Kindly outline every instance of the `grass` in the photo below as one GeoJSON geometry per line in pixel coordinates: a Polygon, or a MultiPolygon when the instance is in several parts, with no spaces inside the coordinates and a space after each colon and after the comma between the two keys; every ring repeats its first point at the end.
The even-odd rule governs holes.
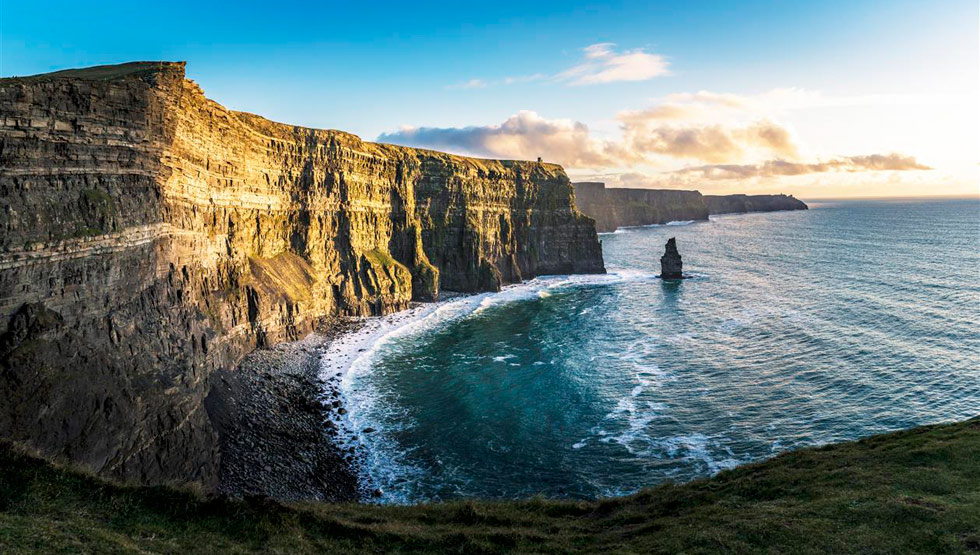
{"type": "Polygon", "coordinates": [[[403,291],[410,290],[411,286],[411,272],[405,266],[394,259],[388,252],[377,248],[364,252],[365,258],[376,268],[376,273],[383,268],[389,269],[390,276],[398,282],[399,288],[403,291]]]}
{"type": "Polygon", "coordinates": [[[519,553],[968,553],[980,551],[980,417],[968,421],[877,436],[859,441],[793,452],[688,484],[659,486],[633,496],[590,502],[562,502],[537,499],[514,502],[463,502],[406,507],[312,504],[285,505],[266,500],[208,499],[191,491],[157,487],[127,487],[113,484],[27,456],[9,445],[0,447],[0,553],[65,552],[135,553],[145,552],[216,553],[377,553],[382,552],[519,553]]]}
{"type": "Polygon", "coordinates": [[[70,69],[35,75],[4,78],[0,79],[0,83],[27,82],[43,81],[58,78],[67,78],[100,81],[106,81],[126,78],[139,77],[156,73],[170,67],[182,66],[182,62],[159,62],[141,61],[119,64],[98,66],[76,69],[70,69]]]}

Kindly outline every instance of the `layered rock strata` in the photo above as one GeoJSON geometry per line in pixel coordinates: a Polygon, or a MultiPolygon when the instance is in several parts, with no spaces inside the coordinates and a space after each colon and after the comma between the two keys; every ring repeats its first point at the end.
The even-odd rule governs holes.
{"type": "Polygon", "coordinates": [[[207,99],[196,84],[184,78],[184,63],[134,63],[0,80],[0,435],[26,443],[50,457],[65,459],[107,475],[147,482],[196,481],[213,488],[220,455],[216,435],[203,403],[215,371],[232,367],[253,348],[302,337],[323,316],[381,314],[405,308],[411,300],[435,300],[440,290],[487,291],[545,273],[603,272],[601,250],[592,221],[575,208],[571,184],[560,166],[529,162],[482,160],[364,141],[347,133],[286,125],[227,109],[207,99]]]}
{"type": "Polygon", "coordinates": [[[721,214],[799,210],[808,210],[808,205],[791,195],[780,194],[776,195],[754,195],[734,194],[732,195],[706,195],[704,198],[710,214],[721,214]]]}
{"type": "Polygon", "coordinates": [[[707,220],[709,215],[718,214],[807,209],[807,205],[790,195],[703,195],[697,190],[607,188],[600,182],[581,182],[574,184],[577,205],[582,212],[595,219],[598,232],[610,232],[622,227],[662,224],[674,221],[692,221],[707,220]]]}
{"type": "Polygon", "coordinates": [[[707,220],[709,212],[699,191],[608,188],[602,183],[594,182],[574,183],[577,206],[582,212],[596,220],[597,232],[610,232],[622,227],[662,224],[672,221],[707,220]]]}

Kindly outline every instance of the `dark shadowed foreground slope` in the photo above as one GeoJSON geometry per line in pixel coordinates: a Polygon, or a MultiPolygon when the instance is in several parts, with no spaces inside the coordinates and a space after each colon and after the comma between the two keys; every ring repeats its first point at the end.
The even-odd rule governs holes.
{"type": "Polygon", "coordinates": [[[797,451],[685,485],[664,485],[633,496],[590,503],[535,500],[516,502],[473,502],[401,507],[314,504],[284,505],[258,500],[247,501],[205,500],[192,493],[159,487],[120,487],[25,456],[6,446],[0,447],[0,551],[7,553],[46,552],[345,552],[453,552],[462,553],[523,552],[548,553],[580,552],[797,553],[967,553],[980,551],[980,418],[878,436],[855,442],[797,451]]]}

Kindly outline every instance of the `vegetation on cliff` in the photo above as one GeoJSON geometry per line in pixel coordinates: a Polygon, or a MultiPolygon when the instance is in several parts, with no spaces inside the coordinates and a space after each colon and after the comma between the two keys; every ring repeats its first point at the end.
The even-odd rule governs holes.
{"type": "Polygon", "coordinates": [[[434,552],[489,553],[514,551],[539,553],[594,552],[781,553],[964,553],[980,551],[980,417],[965,422],[925,427],[867,438],[860,441],[786,453],[768,461],[723,472],[713,478],[680,485],[666,484],[629,497],[590,502],[531,500],[515,502],[463,502],[407,507],[313,504],[286,505],[255,498],[246,501],[208,500],[193,492],[162,487],[123,487],[40,461],[4,444],[0,449],[0,550],[6,553],[99,551],[104,552],[276,552],[289,553],[434,552]]]}

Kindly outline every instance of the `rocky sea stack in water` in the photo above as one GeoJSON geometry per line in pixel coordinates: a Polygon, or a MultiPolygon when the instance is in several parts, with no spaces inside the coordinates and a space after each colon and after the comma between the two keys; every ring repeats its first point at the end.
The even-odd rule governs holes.
{"type": "Polygon", "coordinates": [[[670,238],[665,245],[665,252],[661,259],[661,278],[671,280],[682,279],[682,258],[677,249],[675,238],[670,238]]]}
{"type": "Polygon", "coordinates": [[[205,401],[222,372],[232,369],[253,349],[303,337],[326,317],[390,313],[438,296],[440,289],[468,292],[489,291],[542,274],[604,272],[601,251],[593,222],[577,210],[570,181],[560,166],[537,162],[482,160],[365,141],[348,133],[286,125],[218,105],[184,75],[184,63],[139,62],[0,80],[0,437],[22,442],[46,456],[66,460],[108,476],[150,483],[195,481],[213,490],[223,454],[218,429],[205,401]]]}

